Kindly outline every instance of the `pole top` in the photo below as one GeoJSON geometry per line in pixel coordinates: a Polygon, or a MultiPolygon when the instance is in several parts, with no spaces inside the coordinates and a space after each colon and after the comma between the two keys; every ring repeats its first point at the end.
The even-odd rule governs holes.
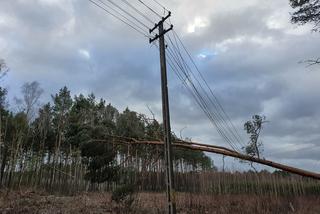
{"type": "Polygon", "coordinates": [[[167,19],[171,16],[171,11],[169,11],[168,15],[166,17],[162,17],[162,19],[157,23],[155,25],[152,29],[149,29],[149,33],[151,33],[161,24],[167,19]]]}

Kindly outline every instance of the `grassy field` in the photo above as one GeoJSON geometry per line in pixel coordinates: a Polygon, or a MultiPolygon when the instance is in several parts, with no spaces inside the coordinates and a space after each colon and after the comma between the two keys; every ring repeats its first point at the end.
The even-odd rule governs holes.
{"type": "MultiPolygon", "coordinates": [[[[45,192],[37,192],[25,190],[9,192],[2,191],[0,194],[0,213],[5,214],[51,214],[64,213],[68,214],[85,213],[93,214],[120,213],[141,213],[150,214],[165,213],[165,193],[138,193],[134,195],[134,200],[130,208],[124,204],[117,204],[111,200],[111,194],[107,193],[80,193],[73,196],[65,196],[51,195],[45,192]]],[[[245,195],[213,195],[177,193],[177,212],[183,214],[195,213],[244,214],[284,214],[289,213],[312,214],[320,214],[320,196],[273,197],[269,196],[245,195]]]]}

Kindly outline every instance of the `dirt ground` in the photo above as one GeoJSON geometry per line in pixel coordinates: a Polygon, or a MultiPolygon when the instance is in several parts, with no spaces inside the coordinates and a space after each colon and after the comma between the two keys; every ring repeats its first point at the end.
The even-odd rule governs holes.
{"type": "MultiPolygon", "coordinates": [[[[0,191],[0,214],[76,214],[80,213],[97,214],[122,213],[135,213],[150,214],[165,213],[165,193],[140,193],[135,195],[133,204],[129,207],[112,202],[110,193],[82,193],[72,196],[65,196],[51,195],[45,192],[38,192],[23,190],[25,191],[16,191],[12,192],[0,191]]],[[[289,213],[312,214],[320,214],[320,196],[300,197],[289,198],[261,197],[245,195],[234,195],[208,196],[182,193],[176,195],[177,203],[177,212],[183,214],[199,213],[210,214],[261,214],[284,214],[289,213]]]]}

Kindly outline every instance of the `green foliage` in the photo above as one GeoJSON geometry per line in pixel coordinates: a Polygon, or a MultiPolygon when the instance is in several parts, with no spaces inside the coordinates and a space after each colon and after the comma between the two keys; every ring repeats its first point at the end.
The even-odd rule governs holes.
{"type": "Polygon", "coordinates": [[[105,101],[101,99],[99,103],[97,103],[93,94],[89,95],[86,99],[81,93],[80,96],[76,96],[72,107],[70,113],[69,121],[69,125],[67,128],[67,137],[69,142],[75,147],[81,146],[81,144],[86,142],[92,139],[106,139],[107,135],[111,135],[115,134],[116,126],[116,122],[119,114],[116,108],[114,108],[111,104],[105,105],[105,101]]]}
{"type": "Polygon", "coordinates": [[[88,166],[88,170],[86,174],[86,179],[90,180],[93,183],[101,183],[107,181],[113,181],[117,180],[117,173],[119,168],[116,165],[115,159],[116,155],[116,151],[112,147],[111,143],[97,142],[89,142],[83,144],[81,150],[81,156],[85,157],[84,162],[88,166]]]}
{"type": "MultiPolygon", "coordinates": [[[[67,87],[62,87],[52,98],[52,102],[40,107],[36,118],[29,123],[26,109],[17,113],[9,112],[6,108],[6,89],[0,88],[1,135],[3,142],[1,146],[1,177],[6,173],[10,172],[10,176],[5,177],[10,180],[14,174],[20,174],[21,178],[14,178],[19,184],[24,180],[29,180],[35,183],[45,182],[45,186],[52,187],[77,176],[83,178],[82,174],[85,170],[85,179],[93,183],[108,183],[108,188],[113,184],[120,184],[127,183],[134,184],[143,180],[138,175],[156,170],[160,173],[164,172],[163,150],[161,146],[147,145],[122,145],[119,136],[133,140],[163,140],[163,125],[154,119],[150,121],[146,116],[130,110],[127,108],[121,113],[114,107],[103,99],[97,100],[93,94],[86,96],[81,94],[72,98],[67,87]],[[26,173],[14,172],[15,166],[26,173]],[[36,179],[32,179],[32,175],[40,176],[36,179]],[[46,176],[46,180],[41,176],[46,176]]],[[[212,170],[213,165],[209,157],[202,152],[183,149],[175,149],[174,154],[174,161],[183,171],[212,170]]],[[[172,138],[177,141],[178,139],[172,132],[172,138]]]]}
{"type": "Polygon", "coordinates": [[[281,177],[291,177],[292,174],[288,173],[290,172],[287,172],[280,170],[276,170],[272,173],[275,175],[277,175],[281,177]]]}
{"type": "Polygon", "coordinates": [[[119,117],[117,121],[117,135],[122,136],[138,139],[143,139],[145,134],[145,127],[142,115],[140,115],[137,113],[126,108],[124,112],[123,113],[119,115],[119,117]]]}
{"type": "Polygon", "coordinates": [[[244,149],[246,154],[253,156],[255,156],[256,155],[259,159],[260,157],[262,143],[258,141],[262,127],[263,123],[267,122],[266,121],[266,116],[254,115],[251,121],[247,121],[244,125],[244,128],[246,131],[250,136],[250,140],[248,144],[244,149]]]}
{"type": "Polygon", "coordinates": [[[53,122],[55,126],[59,129],[60,129],[66,125],[65,123],[67,122],[67,117],[69,116],[69,112],[72,106],[73,101],[70,95],[70,91],[66,88],[68,87],[63,87],[65,88],[60,89],[59,93],[53,96],[52,95],[53,103],[53,115],[54,117],[53,122]]]}
{"type": "Polygon", "coordinates": [[[211,159],[202,152],[200,151],[196,151],[180,148],[175,148],[173,149],[173,153],[174,161],[175,159],[177,165],[182,162],[187,165],[188,165],[192,166],[192,170],[200,170],[198,169],[205,170],[215,170],[211,159]]]}
{"type": "Polygon", "coordinates": [[[148,140],[162,140],[163,138],[163,127],[158,121],[154,120],[152,120],[152,122],[147,123],[146,127],[145,128],[145,135],[148,140]]]}
{"type": "Polygon", "coordinates": [[[14,136],[18,137],[22,137],[27,135],[27,131],[29,127],[28,125],[28,121],[27,116],[24,112],[20,112],[13,116],[12,121],[12,127],[11,132],[13,132],[14,136]]]}
{"type": "Polygon", "coordinates": [[[6,103],[7,89],[0,87],[0,108],[2,111],[5,110],[6,103]]]}

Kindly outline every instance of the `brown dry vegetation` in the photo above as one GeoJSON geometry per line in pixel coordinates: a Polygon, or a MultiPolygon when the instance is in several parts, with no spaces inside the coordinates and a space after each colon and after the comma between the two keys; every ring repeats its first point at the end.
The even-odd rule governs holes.
{"type": "MultiPolygon", "coordinates": [[[[55,196],[44,192],[24,191],[16,191],[7,193],[3,192],[0,193],[0,213],[7,214],[49,214],[64,213],[68,214],[85,213],[93,214],[106,213],[143,213],[150,214],[165,213],[165,193],[139,193],[135,196],[135,200],[130,210],[111,201],[111,195],[108,193],[83,193],[72,196],[55,196]]],[[[320,214],[320,196],[273,197],[269,196],[245,195],[202,195],[183,193],[177,193],[177,207],[178,213],[185,214],[197,213],[242,214],[252,213],[259,214],[284,214],[288,213],[311,214],[320,214]]]]}
{"type": "MultiPolygon", "coordinates": [[[[28,111],[16,113],[5,110],[4,103],[0,103],[0,213],[21,213],[25,214],[52,213],[165,213],[166,168],[163,145],[147,145],[135,143],[139,141],[146,142],[164,138],[161,124],[155,120],[150,120],[145,116],[127,109],[122,113],[104,101],[95,100],[93,94],[87,97],[80,95],[73,99],[65,86],[53,98],[53,103],[43,106],[40,110],[37,118],[31,124],[28,118],[28,111]]],[[[177,194],[177,213],[253,213],[315,213],[320,214],[320,181],[306,178],[279,171],[241,172],[226,172],[224,166],[222,172],[218,172],[211,159],[201,151],[189,150],[185,148],[173,148],[174,177],[177,194]]],[[[0,88],[0,101],[4,101],[7,91],[0,88]]],[[[172,136],[176,140],[180,140],[172,136]]]]}

